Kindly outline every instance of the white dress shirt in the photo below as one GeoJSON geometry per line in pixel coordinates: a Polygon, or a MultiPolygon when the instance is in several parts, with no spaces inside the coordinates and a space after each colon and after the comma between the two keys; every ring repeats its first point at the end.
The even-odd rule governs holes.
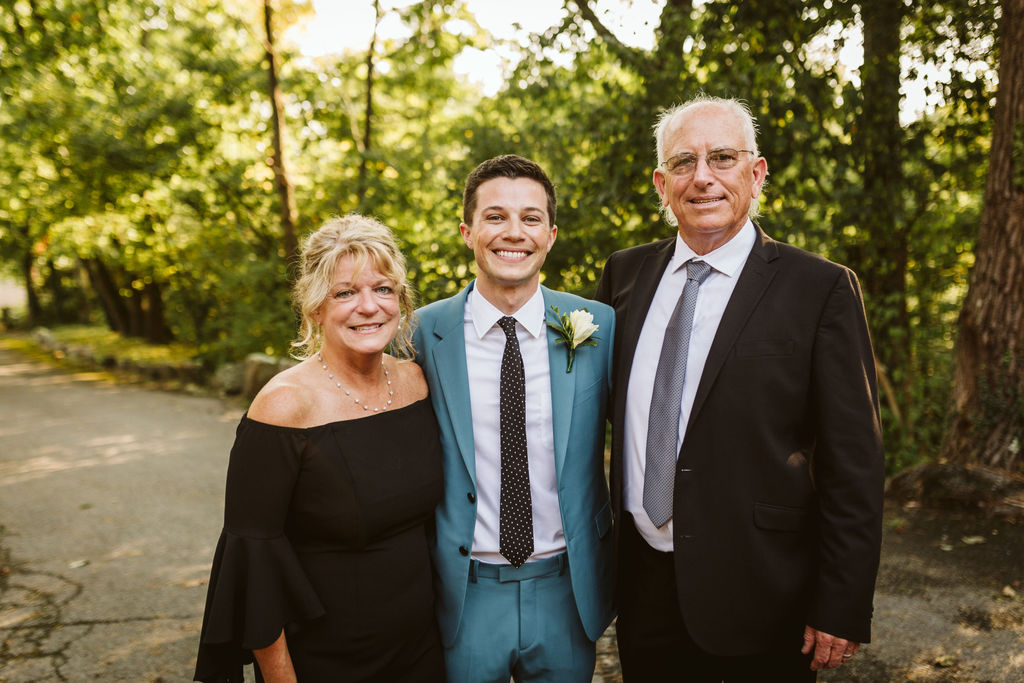
{"type": "MultiPolygon", "coordinates": [[[[510,564],[499,552],[499,514],[501,473],[499,396],[500,390],[500,372],[506,337],[496,322],[505,315],[475,289],[466,298],[464,326],[475,452],[477,511],[472,557],[481,561],[496,564],[510,564]]],[[[534,539],[534,551],[530,561],[562,553],[566,547],[559,508],[555,467],[549,356],[542,292],[538,286],[536,292],[513,316],[517,320],[516,330],[524,365],[526,392],[526,428],[534,539]]]]}
{"type": "Polygon", "coordinates": [[[756,232],[750,220],[730,241],[708,254],[697,256],[677,233],[674,254],[659,283],[638,340],[628,383],[624,435],[624,472],[625,510],[633,515],[638,531],[652,548],[666,552],[673,550],[673,520],[659,529],[653,525],[643,507],[643,498],[648,422],[655,377],[666,327],[686,281],[686,261],[698,258],[713,267],[711,273],[699,289],[687,357],[686,372],[683,386],[677,447],[677,454],[682,443],[699,381],[710,349],[726,306],[756,238],[756,232]]]}

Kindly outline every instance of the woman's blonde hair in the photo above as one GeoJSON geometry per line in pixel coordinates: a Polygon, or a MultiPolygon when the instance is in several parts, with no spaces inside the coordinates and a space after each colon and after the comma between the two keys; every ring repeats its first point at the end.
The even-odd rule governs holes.
{"type": "Polygon", "coordinates": [[[314,314],[327,298],[339,259],[344,256],[353,257],[356,278],[368,262],[395,284],[402,318],[396,337],[391,343],[392,353],[405,358],[414,358],[415,354],[411,342],[415,321],[413,293],[406,280],[406,263],[391,230],[376,219],[357,214],[350,214],[333,218],[308,236],[303,242],[300,259],[300,272],[292,292],[293,301],[300,314],[299,338],[291,346],[299,350],[291,354],[298,359],[308,358],[318,351],[321,342],[314,314]]]}

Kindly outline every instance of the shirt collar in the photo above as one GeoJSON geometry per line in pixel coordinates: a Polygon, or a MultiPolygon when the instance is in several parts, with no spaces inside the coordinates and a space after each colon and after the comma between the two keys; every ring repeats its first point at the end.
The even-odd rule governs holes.
{"type": "Polygon", "coordinates": [[[699,256],[688,246],[677,230],[676,237],[675,251],[670,266],[672,272],[678,271],[687,261],[696,259],[706,262],[717,272],[732,277],[740,270],[750,252],[756,238],[756,232],[752,222],[748,219],[743,227],[726,243],[705,255],[699,256]]]}
{"type": "MultiPolygon", "coordinates": [[[[472,316],[473,325],[478,338],[482,338],[489,331],[496,326],[498,320],[505,315],[474,288],[468,295],[470,311],[472,316]]],[[[542,293],[539,285],[533,295],[512,316],[532,337],[536,338],[544,332],[544,302],[542,293]]]]}

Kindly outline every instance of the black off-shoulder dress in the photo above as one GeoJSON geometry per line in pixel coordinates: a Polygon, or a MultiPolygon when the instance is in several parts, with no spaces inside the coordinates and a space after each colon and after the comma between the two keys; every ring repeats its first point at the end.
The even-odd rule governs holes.
{"type": "Polygon", "coordinates": [[[436,422],[429,398],[402,408],[305,429],[273,426],[242,417],[230,456],[225,501],[225,521],[213,561],[195,678],[208,683],[241,683],[243,665],[253,661],[252,649],[270,646],[284,629],[299,683],[347,681],[432,682],[444,681],[443,656],[434,613],[432,579],[426,532],[442,490],[441,453],[436,422]]]}

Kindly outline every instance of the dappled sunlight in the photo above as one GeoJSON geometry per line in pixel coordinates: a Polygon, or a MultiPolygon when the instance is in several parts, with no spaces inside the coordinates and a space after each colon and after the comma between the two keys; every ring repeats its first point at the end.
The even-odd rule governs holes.
{"type": "Polygon", "coordinates": [[[186,669],[190,680],[201,617],[174,617],[155,620],[139,620],[132,629],[107,633],[112,642],[109,646],[96,650],[94,659],[101,663],[94,678],[105,680],[185,680],[183,673],[186,669]],[[157,675],[135,678],[137,673],[143,666],[163,670],[157,675]],[[149,663],[143,665],[142,659],[149,663]]]}
{"type": "Polygon", "coordinates": [[[116,465],[140,459],[144,453],[139,452],[129,453],[120,452],[116,449],[111,449],[108,453],[95,457],[89,457],[70,461],[57,459],[49,456],[35,457],[24,461],[0,463],[0,487],[10,486],[20,484],[53,474],[94,467],[116,465]]]}
{"type": "Polygon", "coordinates": [[[0,461],[0,486],[10,486],[20,484],[50,475],[98,467],[110,467],[138,461],[146,457],[159,457],[178,454],[182,451],[177,444],[199,437],[198,433],[187,432],[152,440],[140,440],[131,434],[98,438],[79,443],[64,445],[47,445],[30,451],[23,460],[0,461]]]}
{"type": "Polygon", "coordinates": [[[63,368],[60,372],[52,371],[36,362],[28,361],[8,363],[0,365],[0,378],[5,378],[5,384],[12,387],[39,386],[49,386],[79,382],[92,382],[109,380],[110,376],[102,372],[92,371],[76,371],[63,368]],[[22,381],[12,380],[12,378],[22,378],[22,381]]]}
{"type": "Polygon", "coordinates": [[[40,615],[40,611],[36,608],[32,606],[25,606],[6,609],[0,614],[0,628],[9,628],[32,620],[36,618],[40,615]]]}
{"type": "Polygon", "coordinates": [[[105,381],[111,379],[102,372],[83,371],[56,374],[23,374],[25,378],[21,381],[8,381],[7,385],[13,387],[44,387],[80,383],[105,381]]]}
{"type": "Polygon", "coordinates": [[[243,409],[232,409],[224,412],[218,417],[218,421],[221,422],[235,423],[239,422],[246,411],[243,409]]]}
{"type": "Polygon", "coordinates": [[[0,439],[22,435],[37,429],[37,427],[26,422],[22,422],[18,423],[13,420],[5,419],[0,425],[0,439]]]}
{"type": "Polygon", "coordinates": [[[23,375],[38,375],[39,366],[28,362],[0,365],[0,377],[11,377],[23,375]]]}
{"type": "Polygon", "coordinates": [[[211,545],[209,553],[209,561],[199,564],[193,564],[171,568],[164,568],[160,575],[168,585],[186,588],[192,588],[207,585],[210,573],[214,549],[211,545]]]}
{"type": "MultiPolygon", "coordinates": [[[[143,440],[131,434],[106,435],[78,442],[44,445],[28,451],[23,459],[0,461],[0,486],[10,486],[19,484],[53,474],[98,467],[110,467],[140,460],[143,456],[159,456],[178,451],[174,447],[174,442],[189,438],[191,434],[185,433],[173,438],[143,440]]],[[[44,426],[49,431],[65,429],[71,434],[75,429],[74,420],[55,420],[44,426]]]]}
{"type": "Polygon", "coordinates": [[[131,443],[136,440],[135,435],[124,435],[99,437],[84,441],[81,445],[87,448],[91,448],[112,445],[122,445],[131,443]]]}
{"type": "Polygon", "coordinates": [[[103,560],[115,560],[142,556],[146,554],[146,550],[140,546],[141,542],[137,540],[131,543],[122,543],[102,557],[103,560]]]}

